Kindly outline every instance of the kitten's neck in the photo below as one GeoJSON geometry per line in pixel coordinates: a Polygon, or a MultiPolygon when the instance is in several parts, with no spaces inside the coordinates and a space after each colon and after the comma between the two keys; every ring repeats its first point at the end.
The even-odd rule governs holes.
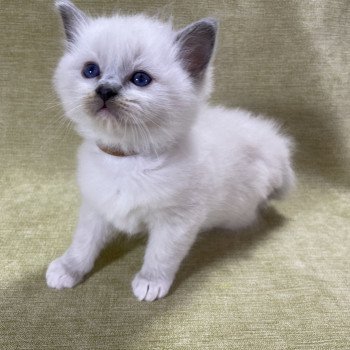
{"type": "Polygon", "coordinates": [[[190,136],[190,132],[193,126],[190,126],[182,135],[178,135],[177,138],[160,139],[160,137],[150,137],[151,142],[147,143],[144,141],[149,141],[144,138],[138,137],[135,143],[134,138],[121,140],[117,140],[112,137],[109,138],[105,137],[96,139],[92,138],[85,138],[93,142],[104,153],[117,157],[139,156],[152,157],[158,157],[163,154],[171,153],[181,145],[187,143],[187,140],[190,136]]]}
{"type": "Polygon", "coordinates": [[[190,133],[188,132],[182,135],[178,139],[168,143],[162,147],[154,148],[156,147],[143,148],[139,148],[125,147],[125,145],[121,143],[113,142],[105,143],[107,142],[95,141],[91,140],[97,147],[100,151],[106,154],[116,157],[122,158],[126,158],[136,156],[144,157],[149,158],[155,158],[166,157],[174,153],[179,152],[177,151],[185,146],[183,145],[188,145],[190,137],[190,133]]]}

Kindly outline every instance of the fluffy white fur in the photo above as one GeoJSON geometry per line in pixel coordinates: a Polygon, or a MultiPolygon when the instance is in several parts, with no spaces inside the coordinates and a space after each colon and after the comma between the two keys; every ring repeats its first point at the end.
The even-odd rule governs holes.
{"type": "Polygon", "coordinates": [[[78,225],[71,245],[63,255],[51,263],[46,274],[48,286],[59,289],[74,287],[92,269],[96,258],[105,244],[118,231],[130,235],[147,231],[149,235],[143,266],[132,282],[133,292],[138,299],[152,301],[167,294],[180,265],[200,231],[216,227],[223,227],[234,230],[249,226],[256,220],[259,208],[271,198],[283,196],[293,186],[294,178],[290,158],[291,141],[281,134],[275,123],[253,115],[246,111],[207,106],[206,101],[210,87],[210,59],[213,48],[207,42],[215,39],[216,23],[211,19],[205,19],[178,32],[174,31],[171,25],[143,16],[117,16],[93,19],[88,17],[68,1],[59,1],[57,5],[62,14],[67,36],[67,49],[55,72],[55,85],[68,117],[73,120],[84,140],[79,152],[78,180],[82,196],[82,204],[78,225]],[[108,112],[96,112],[95,105],[98,101],[95,92],[96,87],[104,81],[122,86],[119,95],[114,98],[108,112]],[[133,85],[127,78],[136,70],[147,71],[153,78],[151,85],[141,88],[133,85]],[[87,80],[81,74],[84,63],[97,62],[101,69],[101,77],[87,80]],[[117,157],[103,152],[97,145],[101,143],[136,155],[117,157]],[[201,47],[195,47],[199,41],[201,47]]]}

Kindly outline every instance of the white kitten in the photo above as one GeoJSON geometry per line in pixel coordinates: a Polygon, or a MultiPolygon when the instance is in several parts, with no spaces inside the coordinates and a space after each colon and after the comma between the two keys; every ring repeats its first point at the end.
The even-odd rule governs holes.
{"type": "Polygon", "coordinates": [[[221,107],[210,107],[206,104],[211,84],[209,64],[213,53],[217,28],[216,20],[208,18],[192,24],[177,33],[170,25],[141,15],[91,19],[68,1],[57,1],[57,6],[62,16],[67,38],[67,49],[56,70],[55,85],[67,115],[75,124],[84,141],[79,152],[78,180],[82,195],[82,204],[79,221],[71,246],[62,256],[51,263],[46,274],[48,286],[59,289],[74,287],[92,269],[97,256],[116,230],[132,235],[144,231],[149,231],[149,239],[142,268],[132,282],[133,292],[138,299],[150,301],[164,297],[168,292],[180,265],[200,231],[216,227],[235,229],[246,227],[255,221],[260,206],[273,197],[279,197],[287,192],[295,182],[290,162],[291,141],[280,133],[275,123],[256,117],[243,110],[228,110],[221,107]]]}

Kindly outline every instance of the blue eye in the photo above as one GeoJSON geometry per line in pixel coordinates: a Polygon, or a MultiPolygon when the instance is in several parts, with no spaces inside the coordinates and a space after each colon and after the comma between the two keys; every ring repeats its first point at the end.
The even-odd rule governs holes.
{"type": "Polygon", "coordinates": [[[100,75],[100,70],[99,66],[95,63],[87,63],[84,67],[82,73],[83,76],[88,79],[93,78],[94,78],[100,75]]]}
{"type": "Polygon", "coordinates": [[[137,86],[142,87],[143,87],[151,83],[152,79],[149,75],[144,72],[140,72],[142,71],[134,73],[131,79],[131,82],[137,86]]]}

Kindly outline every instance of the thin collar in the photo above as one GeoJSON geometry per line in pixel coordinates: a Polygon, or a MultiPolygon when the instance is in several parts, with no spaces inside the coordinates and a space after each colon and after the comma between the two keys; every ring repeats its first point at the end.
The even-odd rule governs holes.
{"type": "Polygon", "coordinates": [[[97,144],[97,145],[101,151],[110,155],[118,157],[124,157],[133,156],[137,154],[132,152],[130,153],[126,153],[119,149],[107,146],[101,145],[102,144],[97,144]]]}

